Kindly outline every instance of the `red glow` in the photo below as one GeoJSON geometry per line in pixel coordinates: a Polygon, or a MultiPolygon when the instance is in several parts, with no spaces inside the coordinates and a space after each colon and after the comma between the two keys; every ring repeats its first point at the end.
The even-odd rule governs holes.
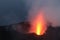
{"type": "Polygon", "coordinates": [[[31,32],[36,33],[38,35],[43,35],[44,34],[46,30],[46,26],[45,23],[46,23],[44,18],[43,15],[43,11],[39,11],[38,13],[37,11],[37,15],[33,18],[35,19],[30,23],[32,23],[31,26],[32,24],[31,32]]]}
{"type": "Polygon", "coordinates": [[[36,34],[39,35],[43,35],[44,25],[44,21],[42,13],[39,15],[39,13],[36,17],[35,24],[36,28],[35,31],[36,29],[36,34]]]}

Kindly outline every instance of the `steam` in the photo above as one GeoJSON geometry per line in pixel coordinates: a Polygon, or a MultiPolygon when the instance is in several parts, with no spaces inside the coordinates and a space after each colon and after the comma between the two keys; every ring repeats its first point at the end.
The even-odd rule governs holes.
{"type": "Polygon", "coordinates": [[[36,33],[37,35],[41,34],[39,35],[43,35],[47,29],[46,25],[47,27],[46,22],[46,21],[43,16],[44,16],[44,12],[43,7],[41,10],[41,8],[37,10],[34,11],[36,12],[31,12],[30,10],[29,17],[30,18],[29,21],[31,25],[30,33],[36,33]],[[32,13],[32,14],[31,15],[31,13],[32,13]],[[38,30],[37,31],[37,29],[38,29],[38,30]],[[39,31],[40,31],[40,32],[39,33],[39,31]]]}
{"type": "MultiPolygon", "coordinates": [[[[40,1],[42,1],[40,0],[40,1],[39,0],[36,1],[36,0],[34,1],[34,3],[32,3],[31,7],[28,13],[28,20],[30,23],[31,25],[30,31],[29,31],[30,33],[36,33],[36,22],[35,21],[41,22],[40,19],[41,16],[44,16],[44,8],[43,8],[43,4],[41,6],[40,1]],[[42,13],[41,13],[42,12],[42,13]],[[43,14],[43,15],[42,14],[43,14]],[[36,17],[37,17],[37,18],[36,17]],[[38,20],[39,20],[39,21],[38,20]]],[[[44,33],[45,33],[46,30],[48,28],[46,27],[46,20],[43,18],[41,20],[44,20],[43,22],[45,23],[40,24],[41,27],[40,28],[42,28],[42,30],[40,29],[40,31],[44,31],[44,32],[41,32],[41,35],[44,33]],[[44,25],[44,26],[41,26],[41,25],[44,25]],[[44,30],[43,30],[44,29],[44,30]]]]}
{"type": "Polygon", "coordinates": [[[56,0],[36,0],[38,1],[34,0],[29,0],[31,1],[28,0],[28,1],[27,5],[31,8],[29,10],[28,14],[29,12],[28,16],[28,20],[35,18],[32,16],[35,16],[38,9],[39,10],[41,8],[43,8],[45,11],[44,16],[45,16],[47,21],[51,22],[53,26],[57,26],[60,25],[60,20],[59,22],[60,18],[59,19],[60,15],[59,17],[60,13],[60,4],[59,6],[60,2],[59,4],[60,1],[56,0]],[[29,6],[29,5],[30,5],[31,6],[29,6]]]}

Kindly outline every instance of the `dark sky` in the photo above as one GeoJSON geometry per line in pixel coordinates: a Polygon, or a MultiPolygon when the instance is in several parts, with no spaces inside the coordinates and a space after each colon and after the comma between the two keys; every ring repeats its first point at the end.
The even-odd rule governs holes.
{"type": "MultiPolygon", "coordinates": [[[[45,13],[44,13],[47,20],[53,23],[53,25],[56,25],[54,26],[59,25],[60,25],[60,1],[58,0],[0,0],[0,25],[6,25],[13,24],[23,21],[27,18],[29,10],[33,9],[33,12],[37,12],[35,11],[42,7],[45,11],[45,13]]],[[[34,13],[33,16],[35,15],[34,13]]],[[[31,13],[31,15],[32,15],[32,14],[31,13]]]]}
{"type": "Polygon", "coordinates": [[[28,10],[26,7],[26,2],[22,0],[0,0],[0,26],[3,25],[8,25],[18,23],[23,21],[28,17],[25,17],[29,14],[27,14],[28,10]]]}

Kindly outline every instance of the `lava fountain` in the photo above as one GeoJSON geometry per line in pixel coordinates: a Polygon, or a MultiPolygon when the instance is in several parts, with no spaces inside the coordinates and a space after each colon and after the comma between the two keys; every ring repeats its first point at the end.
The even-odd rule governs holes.
{"type": "Polygon", "coordinates": [[[43,13],[44,13],[44,12],[40,10],[37,12],[37,16],[36,14],[33,19],[30,23],[31,23],[31,26],[30,33],[35,33],[37,35],[43,35],[45,32],[47,28],[46,25],[46,21],[45,21],[43,13]]]}

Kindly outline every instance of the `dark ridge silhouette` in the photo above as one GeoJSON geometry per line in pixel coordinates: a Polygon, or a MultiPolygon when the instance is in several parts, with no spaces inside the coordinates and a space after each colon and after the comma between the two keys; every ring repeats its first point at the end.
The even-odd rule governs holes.
{"type": "MultiPolygon", "coordinates": [[[[46,26],[48,27],[46,33],[44,35],[40,36],[38,36],[34,33],[26,33],[28,34],[17,32],[17,31],[12,29],[12,25],[7,25],[9,26],[1,26],[0,29],[0,40],[60,40],[60,25],[59,27],[55,27],[55,28],[51,25],[46,26]],[[7,29],[7,27],[8,27],[8,28],[7,29]],[[13,30],[10,30],[11,29],[13,30]]],[[[20,23],[17,23],[21,25],[24,30],[26,30],[30,27],[29,22],[24,22],[20,23]]]]}

